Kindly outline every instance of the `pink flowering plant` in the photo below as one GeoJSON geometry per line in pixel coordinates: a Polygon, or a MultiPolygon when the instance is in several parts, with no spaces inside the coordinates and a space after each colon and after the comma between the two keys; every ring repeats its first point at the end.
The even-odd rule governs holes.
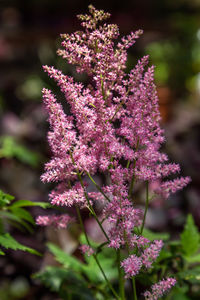
{"type": "MultiPolygon", "coordinates": [[[[160,151],[161,147],[165,140],[163,131],[160,126],[160,116],[158,104],[158,98],[154,81],[154,66],[148,66],[148,55],[141,58],[129,73],[126,73],[127,51],[142,34],[142,29],[120,39],[118,26],[114,24],[108,24],[104,21],[109,18],[110,14],[89,5],[89,14],[77,15],[84,30],[68,34],[62,34],[62,49],[58,49],[58,55],[76,67],[77,73],[87,73],[89,85],[78,82],[51,66],[43,66],[44,70],[58,85],[67,103],[66,113],[51,90],[44,88],[42,92],[44,105],[47,112],[50,125],[48,140],[52,153],[52,158],[45,166],[45,172],[41,178],[43,182],[54,182],[58,184],[49,196],[52,205],[69,209],[70,213],[38,217],[37,223],[41,225],[54,225],[60,228],[65,228],[71,224],[78,222],[83,233],[81,249],[85,261],[84,268],[82,261],[77,259],[76,266],[80,266],[79,271],[88,275],[86,271],[91,259],[101,275],[101,281],[104,285],[104,291],[99,288],[95,295],[103,293],[104,298],[87,298],[91,299],[126,299],[125,284],[131,280],[132,284],[132,299],[139,297],[146,299],[158,299],[167,293],[176,283],[175,278],[169,276],[161,277],[146,291],[139,291],[135,283],[144,275],[152,274],[155,264],[163,247],[163,241],[159,239],[151,240],[144,234],[144,230],[149,201],[157,197],[168,198],[170,194],[182,189],[189,183],[190,177],[181,177],[168,181],[169,176],[180,171],[179,165],[168,161],[168,156],[160,151]],[[83,214],[87,211],[95,221],[104,236],[104,241],[101,245],[94,243],[89,236],[84,223],[83,214]],[[112,267],[118,274],[118,285],[114,284],[104,268],[101,260],[103,251],[112,251],[112,267]],[[146,192],[144,209],[135,204],[135,188],[137,184],[144,185],[146,192]],[[104,185],[99,185],[96,179],[99,174],[105,178],[104,185]],[[89,188],[92,184],[94,189],[89,188]]],[[[65,254],[69,266],[72,258],[65,254]]],[[[54,253],[59,250],[51,246],[54,253]]]]}

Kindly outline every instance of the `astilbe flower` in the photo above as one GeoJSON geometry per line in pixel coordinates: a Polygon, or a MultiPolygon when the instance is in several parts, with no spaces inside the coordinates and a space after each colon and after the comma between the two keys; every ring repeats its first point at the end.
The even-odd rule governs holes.
{"type": "Polygon", "coordinates": [[[83,253],[84,254],[88,254],[86,255],[91,256],[94,252],[94,250],[89,246],[84,244],[79,247],[80,249],[83,253]]]}
{"type": "Polygon", "coordinates": [[[64,214],[66,215],[62,215],[56,216],[57,215],[45,216],[39,216],[36,221],[36,225],[37,224],[41,226],[48,226],[52,225],[58,228],[65,228],[67,227],[69,223],[74,222],[74,218],[69,216],[69,215],[64,214]]]}
{"type": "Polygon", "coordinates": [[[121,266],[124,268],[126,275],[125,277],[128,278],[134,276],[139,273],[139,269],[140,270],[142,266],[142,262],[140,258],[138,256],[134,255],[131,255],[121,263],[121,266]]]}
{"type": "Polygon", "coordinates": [[[151,293],[150,291],[146,291],[144,294],[145,300],[156,300],[163,296],[166,293],[176,284],[176,280],[173,278],[167,278],[166,280],[162,280],[155,284],[151,287],[151,293]]]}
{"type": "Polygon", "coordinates": [[[134,182],[141,182],[158,183],[154,192],[166,198],[172,193],[183,188],[190,181],[189,177],[176,179],[172,181],[164,180],[170,175],[180,171],[179,165],[170,163],[166,154],[159,151],[164,141],[164,133],[160,126],[160,117],[157,92],[154,83],[154,66],[148,67],[148,56],[143,56],[127,76],[125,72],[127,57],[127,49],[132,46],[142,33],[141,29],[119,40],[119,30],[117,25],[103,23],[110,15],[101,10],[96,10],[93,6],[89,6],[90,15],[79,15],[78,18],[82,21],[83,31],[78,31],[71,34],[62,34],[62,49],[58,50],[58,54],[75,66],[79,73],[85,72],[89,75],[90,83],[87,87],[81,83],[75,82],[73,78],[50,66],[43,66],[44,70],[56,82],[69,106],[69,114],[67,115],[50,90],[43,88],[43,101],[48,114],[50,129],[48,139],[52,152],[52,160],[45,165],[45,172],[40,179],[45,182],[57,182],[58,186],[50,194],[50,200],[53,205],[69,207],[75,205],[81,207],[92,207],[93,202],[104,200],[103,217],[109,220],[111,227],[107,232],[109,246],[115,248],[126,247],[130,249],[139,248],[138,253],[128,257],[121,264],[125,271],[127,277],[133,276],[139,272],[141,268],[149,268],[158,255],[162,245],[162,241],[155,241],[151,243],[141,235],[142,231],[133,232],[142,225],[143,214],[141,209],[134,207],[133,194],[134,182]],[[96,193],[87,193],[86,177],[92,178],[97,172],[104,173],[109,179],[108,184],[97,189],[96,193]]]}

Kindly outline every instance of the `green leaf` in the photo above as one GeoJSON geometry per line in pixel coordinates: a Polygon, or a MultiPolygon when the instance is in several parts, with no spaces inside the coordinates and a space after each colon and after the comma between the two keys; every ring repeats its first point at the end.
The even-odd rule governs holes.
{"type": "Polygon", "coordinates": [[[91,288],[88,287],[88,285],[83,278],[76,274],[71,271],[64,269],[60,267],[48,266],[45,270],[39,273],[35,274],[34,274],[33,278],[41,280],[42,283],[52,291],[58,293],[62,299],[66,299],[66,300],[70,299],[89,300],[95,300],[95,299],[92,295],[91,288]]]}
{"type": "Polygon", "coordinates": [[[11,212],[5,211],[0,211],[0,217],[4,218],[9,219],[16,222],[21,223],[21,218],[15,215],[11,212]]]}
{"type": "Polygon", "coordinates": [[[19,207],[15,208],[17,207],[12,208],[14,207],[10,208],[11,212],[16,216],[23,220],[23,218],[26,222],[27,221],[33,225],[35,225],[35,222],[33,218],[30,213],[26,210],[22,208],[19,207]]]}
{"type": "Polygon", "coordinates": [[[31,226],[18,216],[12,213],[13,212],[4,211],[0,211],[0,217],[6,218],[8,222],[11,222],[14,227],[15,225],[18,229],[19,227],[17,223],[18,223],[23,226],[20,228],[26,228],[29,232],[33,232],[33,230],[31,226]]]}
{"type": "MultiPolygon", "coordinates": [[[[102,253],[98,254],[98,259],[101,265],[101,266],[105,273],[108,280],[113,280],[117,278],[116,256],[116,255],[111,256],[113,257],[106,256],[104,252],[100,252],[102,253]]],[[[90,280],[90,281],[95,283],[100,282],[104,282],[105,280],[93,256],[89,256],[91,257],[88,257],[88,263],[87,268],[85,268],[86,273],[90,280]]],[[[110,249],[111,251],[114,249],[110,249]]]]}
{"type": "Polygon", "coordinates": [[[69,300],[69,297],[74,297],[71,299],[88,300],[94,300],[97,298],[94,298],[92,294],[91,287],[82,280],[80,280],[71,274],[62,282],[62,284],[60,288],[59,295],[65,300],[69,300]]]}
{"type": "MultiPolygon", "coordinates": [[[[80,244],[87,244],[87,241],[84,233],[82,233],[81,235],[80,233],[79,240],[80,244]]],[[[97,248],[99,244],[90,239],[89,240],[90,244],[92,248],[97,248]]]]}
{"type": "Polygon", "coordinates": [[[198,267],[195,267],[191,269],[181,272],[178,273],[178,275],[180,278],[190,282],[194,284],[196,284],[194,283],[200,284],[200,266],[196,266],[198,267]]]}
{"type": "Polygon", "coordinates": [[[184,257],[188,263],[200,263],[200,253],[192,256],[187,257],[189,256],[184,257]]]}
{"type": "Polygon", "coordinates": [[[190,300],[192,299],[186,296],[186,295],[175,291],[174,293],[173,291],[172,298],[170,299],[175,300],[190,300]]]}
{"type": "Polygon", "coordinates": [[[38,165],[40,158],[39,154],[35,152],[31,151],[25,147],[19,144],[15,146],[15,151],[14,156],[22,162],[27,164],[33,167],[39,166],[38,165]]]}
{"type": "Polygon", "coordinates": [[[15,197],[5,193],[1,190],[0,191],[0,208],[5,207],[7,205],[9,205],[12,200],[14,200],[15,197]]]}
{"type": "Polygon", "coordinates": [[[158,263],[163,261],[168,260],[172,258],[172,253],[169,251],[164,250],[166,249],[162,249],[160,252],[158,257],[156,261],[158,263]]]}
{"type": "Polygon", "coordinates": [[[2,136],[0,140],[0,146],[1,144],[0,151],[0,158],[2,157],[9,158],[7,159],[12,158],[14,157],[20,160],[21,162],[26,163],[34,167],[38,165],[40,158],[39,154],[32,151],[31,151],[24,146],[22,145],[13,138],[15,137],[9,136],[2,136]]]}
{"type": "Polygon", "coordinates": [[[42,255],[39,252],[29,247],[23,245],[17,241],[8,233],[1,235],[0,236],[0,243],[1,247],[3,247],[7,249],[17,250],[26,251],[33,254],[38,255],[42,255]]]}
{"type": "MultiPolygon", "coordinates": [[[[106,244],[104,243],[100,244],[100,245],[94,242],[93,240],[89,239],[91,247],[95,249],[96,249],[97,256],[101,264],[101,265],[105,272],[108,279],[111,280],[115,279],[117,277],[116,258],[115,250],[111,248],[105,247],[107,248],[102,247],[106,244]]],[[[88,265],[84,266],[85,271],[87,275],[91,281],[92,282],[104,281],[104,278],[93,256],[89,256],[86,254],[84,254],[84,258],[88,265]]],[[[87,242],[84,234],[81,234],[79,238],[81,244],[87,244],[87,242]]]]}
{"type": "Polygon", "coordinates": [[[39,272],[33,275],[32,277],[35,279],[39,279],[46,287],[50,288],[50,290],[54,292],[58,292],[62,283],[67,277],[70,272],[68,270],[58,267],[51,266],[47,266],[44,271],[39,272]]]}
{"type": "MultiPolygon", "coordinates": [[[[65,252],[57,246],[53,244],[49,243],[47,245],[49,249],[54,255],[56,260],[60,263],[65,267],[81,274],[81,273],[86,275],[89,279],[92,282],[96,284],[98,282],[104,282],[104,278],[93,256],[88,257],[85,253],[84,257],[87,263],[82,263],[81,261],[65,252]]],[[[117,277],[116,258],[115,253],[114,255],[114,250],[112,249],[105,248],[102,252],[98,254],[98,258],[104,271],[106,275],[109,280],[115,279],[117,277]]]]}
{"type": "Polygon", "coordinates": [[[5,255],[5,254],[0,248],[0,255],[5,255]]]}
{"type": "Polygon", "coordinates": [[[20,207],[36,206],[37,206],[41,207],[45,209],[50,207],[53,206],[49,203],[43,202],[33,202],[29,200],[19,200],[15,202],[9,207],[15,208],[20,207]]]}
{"type": "Polygon", "coordinates": [[[74,271],[81,272],[83,269],[84,264],[77,259],[73,257],[67,253],[65,252],[57,246],[51,243],[47,243],[47,245],[49,249],[54,255],[56,260],[64,266],[64,267],[73,269],[74,271]]]}
{"type": "Polygon", "coordinates": [[[170,237],[171,236],[167,233],[157,233],[153,232],[150,230],[146,228],[144,228],[143,232],[143,236],[151,241],[158,240],[162,240],[164,241],[169,239],[170,237]]]}
{"type": "Polygon", "coordinates": [[[184,230],[181,235],[181,242],[182,252],[187,256],[191,256],[195,254],[198,251],[199,247],[199,233],[197,227],[195,226],[193,218],[191,214],[189,214],[187,218],[186,225],[185,223],[184,230]]]}

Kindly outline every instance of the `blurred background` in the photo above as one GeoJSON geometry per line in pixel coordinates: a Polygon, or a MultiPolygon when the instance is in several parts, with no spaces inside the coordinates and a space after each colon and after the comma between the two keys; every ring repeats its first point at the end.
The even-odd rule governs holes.
{"type": "MultiPolygon", "coordinates": [[[[164,149],[173,161],[181,164],[182,174],[192,176],[192,182],[184,191],[173,196],[166,202],[159,201],[152,203],[147,220],[149,226],[153,229],[177,231],[182,227],[187,213],[191,212],[195,218],[196,224],[200,226],[200,178],[199,174],[200,160],[200,0],[132,0],[126,1],[112,0],[108,1],[60,0],[0,0],[0,188],[18,199],[26,199],[34,201],[48,201],[48,192],[51,187],[40,183],[40,176],[43,171],[43,164],[51,155],[47,144],[46,137],[48,126],[41,102],[41,87],[51,87],[55,90],[55,84],[43,73],[41,65],[46,64],[53,65],[78,79],[73,68],[56,55],[56,50],[59,46],[60,41],[59,34],[72,32],[79,29],[80,25],[76,18],[77,14],[86,12],[88,4],[93,4],[96,8],[105,10],[113,14],[109,22],[118,24],[122,35],[138,29],[144,29],[144,34],[129,52],[127,70],[131,69],[139,58],[146,54],[150,54],[150,62],[156,66],[155,76],[160,102],[160,108],[163,119],[162,125],[165,129],[167,142],[164,149]]],[[[0,259],[0,300],[15,299],[57,299],[54,295],[32,281],[31,274],[39,270],[50,259],[47,254],[43,259],[29,254],[25,255],[21,252],[9,252],[7,256],[0,259]]],[[[34,235],[26,234],[15,231],[14,235],[20,240],[44,253],[46,240],[59,240],[62,245],[66,232],[57,233],[42,229],[37,227],[34,235]]],[[[41,213],[39,207],[31,210],[34,217],[41,213]]]]}

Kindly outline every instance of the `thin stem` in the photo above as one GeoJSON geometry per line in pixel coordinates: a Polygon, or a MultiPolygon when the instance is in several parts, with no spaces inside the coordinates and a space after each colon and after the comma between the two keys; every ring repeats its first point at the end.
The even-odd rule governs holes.
{"type": "Polygon", "coordinates": [[[117,249],[117,261],[118,269],[119,283],[119,287],[120,295],[122,300],[125,300],[125,294],[124,285],[124,281],[123,272],[120,265],[121,258],[121,254],[120,249],[117,249]]]}
{"type": "Polygon", "coordinates": [[[128,169],[130,165],[130,160],[128,160],[126,167],[128,169]]]}
{"type": "Polygon", "coordinates": [[[108,198],[107,196],[103,191],[101,188],[92,177],[88,171],[87,174],[88,176],[92,182],[103,196],[110,202],[109,196],[108,198]]]}
{"type": "MultiPolygon", "coordinates": [[[[112,121],[116,115],[119,110],[120,110],[121,106],[123,106],[125,104],[125,100],[122,100],[124,101],[120,102],[114,114],[111,119],[105,121],[108,122],[106,121],[112,122],[112,121]]],[[[129,93],[129,88],[126,93],[126,97],[129,93]]]]}
{"type": "Polygon", "coordinates": [[[149,203],[149,184],[147,180],[146,185],[146,195],[145,206],[145,210],[142,224],[140,234],[142,235],[145,223],[146,217],[147,212],[149,203]]]}
{"type": "Polygon", "coordinates": [[[129,194],[129,200],[131,197],[132,193],[135,181],[134,169],[135,169],[136,164],[136,160],[134,160],[133,165],[133,176],[132,177],[130,186],[128,196],[129,194]]]}
{"type": "MultiPolygon", "coordinates": [[[[91,204],[90,203],[89,197],[85,189],[81,175],[78,169],[79,168],[76,168],[76,172],[82,188],[83,188],[85,198],[86,198],[88,204],[88,208],[91,213],[94,217],[102,231],[107,240],[109,241],[109,238],[104,229],[95,212],[91,204]]],[[[76,167],[76,165],[72,154],[70,150],[70,156],[72,160],[73,165],[76,167]]]]}
{"type": "MultiPolygon", "coordinates": [[[[135,177],[134,170],[136,166],[136,158],[133,163],[133,173],[129,189],[129,193],[128,194],[130,200],[131,198],[131,197],[135,181],[135,177]]],[[[139,145],[139,138],[138,138],[136,147],[135,151],[137,152],[139,145]]]]}
{"type": "Polygon", "coordinates": [[[132,276],[132,280],[133,292],[133,299],[136,300],[137,300],[136,286],[135,282],[135,278],[133,277],[132,276]]]}
{"type": "Polygon", "coordinates": [[[101,73],[100,75],[101,81],[101,88],[103,99],[106,100],[106,97],[104,87],[103,77],[101,73]]]}
{"type": "MultiPolygon", "coordinates": [[[[108,286],[114,295],[117,299],[121,299],[120,298],[112,286],[107,277],[104,271],[101,266],[96,254],[94,253],[93,252],[93,256],[103,276],[108,286]]],[[[80,210],[78,206],[76,206],[76,210],[78,217],[81,228],[85,236],[87,242],[90,247],[91,247],[91,245],[87,234],[85,229],[81,215],[80,210]]]]}
{"type": "MultiPolygon", "coordinates": [[[[136,290],[135,277],[132,277],[131,281],[132,280],[133,295],[133,300],[137,300],[137,294],[136,290]]],[[[130,251],[129,246],[127,241],[126,240],[126,245],[128,253],[128,255],[130,255],[130,251]]]]}
{"type": "Polygon", "coordinates": [[[107,240],[109,241],[109,238],[103,227],[96,214],[93,208],[90,203],[89,197],[86,191],[85,190],[84,184],[83,183],[82,178],[78,170],[77,171],[78,178],[84,191],[84,194],[88,204],[88,207],[90,211],[94,217],[102,231],[107,240]]]}

